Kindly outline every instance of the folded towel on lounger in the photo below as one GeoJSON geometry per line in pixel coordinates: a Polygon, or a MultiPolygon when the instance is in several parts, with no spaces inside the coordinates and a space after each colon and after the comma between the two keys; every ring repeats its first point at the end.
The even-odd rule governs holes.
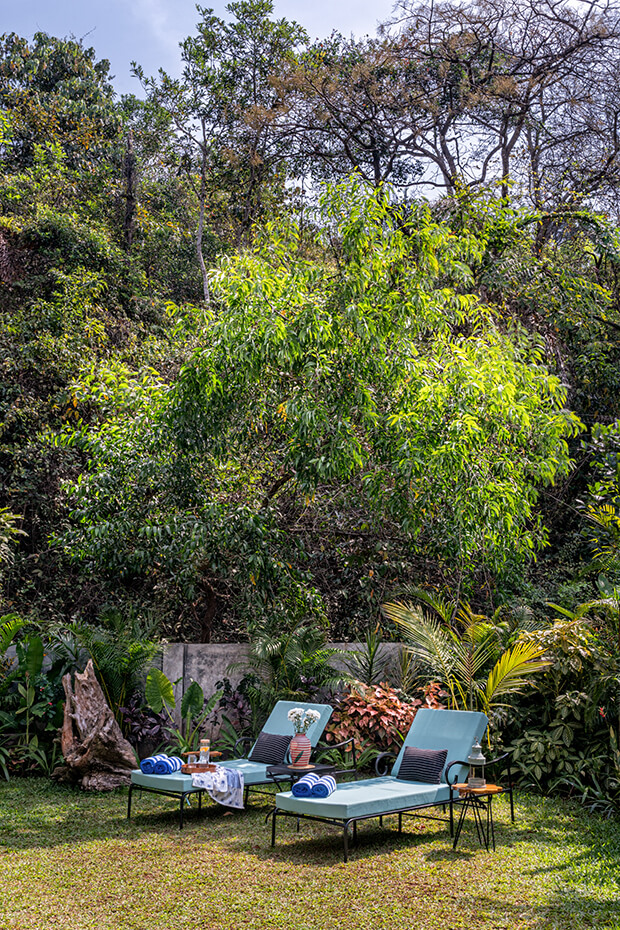
{"type": "Polygon", "coordinates": [[[311,797],[313,787],[320,781],[319,776],[314,773],[308,773],[292,785],[292,793],[294,797],[311,797]]]}
{"type": "Polygon", "coordinates": [[[317,782],[311,787],[311,797],[323,798],[327,797],[336,790],[336,782],[334,777],[330,775],[326,775],[317,780],[317,782]]]}
{"type": "Polygon", "coordinates": [[[170,774],[180,770],[183,764],[181,759],[177,757],[172,757],[164,756],[164,758],[157,761],[154,770],[154,774],[170,774]]]}
{"type": "Polygon", "coordinates": [[[148,757],[144,759],[140,762],[140,767],[141,771],[145,774],[150,775],[155,773],[155,766],[157,762],[161,759],[165,758],[164,754],[159,754],[154,756],[148,757]]]}
{"type": "Polygon", "coordinates": [[[218,765],[213,772],[197,773],[192,775],[193,787],[207,790],[211,798],[218,803],[228,807],[243,809],[244,780],[243,773],[237,770],[218,765]]]}

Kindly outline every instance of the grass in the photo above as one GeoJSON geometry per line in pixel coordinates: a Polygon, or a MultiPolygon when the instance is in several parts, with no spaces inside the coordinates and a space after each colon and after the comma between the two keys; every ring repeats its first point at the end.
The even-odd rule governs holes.
{"type": "Polygon", "coordinates": [[[14,780],[0,786],[0,930],[86,930],[163,930],[190,927],[212,930],[295,928],[302,930],[462,930],[519,930],[525,928],[620,930],[620,823],[594,818],[576,806],[552,799],[518,795],[516,824],[511,824],[506,801],[496,800],[496,853],[478,848],[472,823],[467,824],[458,850],[453,852],[445,825],[430,821],[406,819],[403,836],[372,821],[359,827],[359,842],[346,866],[341,859],[341,834],[319,824],[302,824],[299,836],[292,820],[280,824],[276,849],[271,849],[265,818],[268,799],[257,800],[248,812],[229,813],[210,803],[200,816],[188,811],[185,829],[179,832],[174,800],[136,795],[132,822],[126,820],[126,790],[108,794],[89,794],[59,787],[43,779],[14,780]]]}

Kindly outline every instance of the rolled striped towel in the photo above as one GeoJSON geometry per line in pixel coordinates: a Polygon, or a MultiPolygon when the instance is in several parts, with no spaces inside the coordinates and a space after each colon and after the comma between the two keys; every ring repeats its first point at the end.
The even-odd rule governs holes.
{"type": "Polygon", "coordinates": [[[182,764],[182,760],[177,757],[169,757],[165,755],[162,755],[155,764],[154,770],[153,774],[170,774],[176,771],[180,771],[182,764]]]}
{"type": "Polygon", "coordinates": [[[314,773],[308,773],[292,785],[292,794],[296,797],[311,797],[314,786],[320,781],[319,776],[314,773]]]}
{"type": "Polygon", "coordinates": [[[336,781],[334,777],[330,775],[327,775],[320,778],[313,786],[311,790],[311,797],[323,798],[327,797],[336,790],[336,781]]]}
{"type": "Polygon", "coordinates": [[[143,773],[148,775],[155,774],[155,765],[161,760],[162,760],[168,757],[164,754],[160,754],[143,759],[140,763],[140,768],[143,773]]]}

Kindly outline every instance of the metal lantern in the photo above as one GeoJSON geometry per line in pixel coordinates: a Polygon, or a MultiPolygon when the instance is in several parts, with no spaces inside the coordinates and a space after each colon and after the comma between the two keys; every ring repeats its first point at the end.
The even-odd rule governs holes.
{"type": "Polygon", "coordinates": [[[472,747],[471,753],[468,757],[467,761],[469,765],[468,786],[471,788],[483,788],[487,785],[484,775],[484,768],[486,760],[482,752],[480,743],[476,740],[472,747]]]}

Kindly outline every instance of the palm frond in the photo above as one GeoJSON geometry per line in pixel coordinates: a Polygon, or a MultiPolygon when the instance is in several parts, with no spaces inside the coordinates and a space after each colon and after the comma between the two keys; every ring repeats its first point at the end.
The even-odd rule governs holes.
{"type": "Polygon", "coordinates": [[[472,680],[472,682],[483,668],[491,663],[497,654],[497,644],[496,639],[493,635],[489,635],[474,648],[468,648],[464,647],[455,652],[455,671],[460,672],[463,679],[467,681],[472,680]]]}
{"type": "Polygon", "coordinates": [[[552,608],[570,621],[580,621],[587,614],[590,607],[590,603],[579,605],[574,612],[560,606],[552,602],[547,602],[547,606],[552,608]]]}
{"type": "Polygon", "coordinates": [[[408,586],[404,593],[407,598],[414,598],[436,613],[446,624],[450,624],[454,617],[457,609],[456,605],[450,603],[444,599],[441,595],[430,592],[416,586],[408,586]]]}
{"type": "Polygon", "coordinates": [[[0,655],[4,655],[11,644],[16,634],[24,626],[24,622],[17,614],[7,614],[0,618],[0,655]]]}
{"type": "Polygon", "coordinates": [[[443,627],[440,621],[432,617],[425,617],[418,608],[406,604],[390,603],[382,606],[384,615],[398,625],[403,631],[406,637],[408,650],[426,664],[434,675],[450,690],[456,702],[456,695],[453,685],[456,645],[450,631],[443,627]]]}
{"type": "Polygon", "coordinates": [[[498,697],[521,691],[525,685],[529,683],[529,679],[532,674],[549,666],[551,661],[543,658],[546,649],[533,642],[528,642],[520,640],[502,655],[489,674],[483,696],[484,702],[488,708],[498,697]]]}

